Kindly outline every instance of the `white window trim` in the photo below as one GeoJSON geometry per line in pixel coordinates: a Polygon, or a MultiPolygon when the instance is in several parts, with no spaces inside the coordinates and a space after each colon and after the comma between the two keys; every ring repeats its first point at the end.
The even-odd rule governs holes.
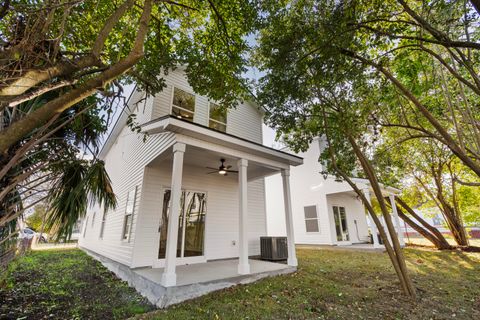
{"type": "Polygon", "coordinates": [[[185,87],[176,86],[172,85],[171,93],[170,106],[169,114],[172,115],[173,107],[175,107],[182,110],[193,114],[192,121],[195,122],[196,111],[197,107],[196,103],[197,101],[197,97],[195,93],[188,89],[183,88],[185,87]],[[173,104],[175,87],[176,88],[185,92],[193,95],[195,99],[194,100],[194,111],[189,110],[173,104]]]}
{"type": "Polygon", "coordinates": [[[315,207],[316,213],[316,218],[305,218],[305,211],[303,211],[303,216],[305,231],[306,234],[321,234],[321,229],[319,213],[318,206],[319,205],[313,204],[309,205],[305,205],[304,204],[303,209],[305,209],[305,207],[315,207]],[[308,220],[317,220],[318,231],[307,231],[306,225],[306,221],[308,220]]]}
{"type": "Polygon", "coordinates": [[[125,210],[123,216],[123,221],[121,235],[121,241],[124,242],[130,242],[133,226],[133,222],[135,211],[136,202],[137,194],[137,186],[136,186],[128,192],[127,193],[127,198],[125,204],[125,210]],[[133,201],[132,212],[129,214],[127,214],[126,209],[127,211],[128,198],[128,194],[133,191],[133,201]],[[128,231],[127,237],[125,238],[126,219],[128,215],[132,216],[131,217],[130,223],[130,227],[128,231]]]}

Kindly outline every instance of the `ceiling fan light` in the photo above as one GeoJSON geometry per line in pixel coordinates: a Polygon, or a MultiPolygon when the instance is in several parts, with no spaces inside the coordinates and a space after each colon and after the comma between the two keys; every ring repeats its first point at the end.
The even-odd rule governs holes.
{"type": "Polygon", "coordinates": [[[221,169],[221,170],[218,171],[219,174],[224,175],[227,173],[226,170],[221,169]]]}

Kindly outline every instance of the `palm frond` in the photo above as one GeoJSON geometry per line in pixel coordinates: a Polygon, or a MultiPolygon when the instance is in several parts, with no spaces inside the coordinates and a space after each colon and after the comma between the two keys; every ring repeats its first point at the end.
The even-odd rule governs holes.
{"type": "Polygon", "coordinates": [[[113,192],[110,179],[105,169],[103,161],[98,160],[91,162],[83,160],[76,160],[68,162],[62,166],[63,172],[60,177],[54,184],[49,193],[49,211],[46,223],[47,227],[56,232],[56,239],[69,238],[77,221],[85,216],[88,206],[97,202],[104,207],[105,211],[116,207],[116,198],[113,192]]]}

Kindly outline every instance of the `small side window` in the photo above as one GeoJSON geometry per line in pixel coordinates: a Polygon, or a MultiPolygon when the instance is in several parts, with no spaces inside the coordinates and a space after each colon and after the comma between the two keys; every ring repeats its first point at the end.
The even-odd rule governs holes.
{"type": "Polygon", "coordinates": [[[319,232],[319,228],[317,210],[316,206],[305,206],[304,209],[305,220],[306,230],[307,233],[314,232],[319,232]]]}
{"type": "Polygon", "coordinates": [[[134,211],[136,194],[136,187],[128,193],[127,198],[125,213],[123,229],[122,236],[122,240],[126,240],[129,241],[130,239],[132,224],[134,211]]]}
{"type": "Polygon", "coordinates": [[[99,236],[102,240],[103,238],[104,231],[106,220],[107,212],[104,210],[102,217],[101,225],[100,230],[100,234],[99,236]]]}

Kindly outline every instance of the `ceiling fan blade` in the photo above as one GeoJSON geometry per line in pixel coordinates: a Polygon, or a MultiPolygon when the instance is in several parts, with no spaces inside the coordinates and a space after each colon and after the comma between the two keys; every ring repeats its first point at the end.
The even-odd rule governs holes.
{"type": "Polygon", "coordinates": [[[208,169],[214,170],[218,171],[218,168],[206,167],[208,169]]]}
{"type": "Polygon", "coordinates": [[[214,171],[206,173],[207,174],[219,173],[217,172],[219,171],[214,171]]]}
{"type": "Polygon", "coordinates": [[[226,168],[227,170],[233,167],[231,166],[233,165],[228,165],[226,168]]]}
{"type": "Polygon", "coordinates": [[[238,171],[234,170],[226,170],[227,172],[234,173],[238,173],[238,171]]]}

